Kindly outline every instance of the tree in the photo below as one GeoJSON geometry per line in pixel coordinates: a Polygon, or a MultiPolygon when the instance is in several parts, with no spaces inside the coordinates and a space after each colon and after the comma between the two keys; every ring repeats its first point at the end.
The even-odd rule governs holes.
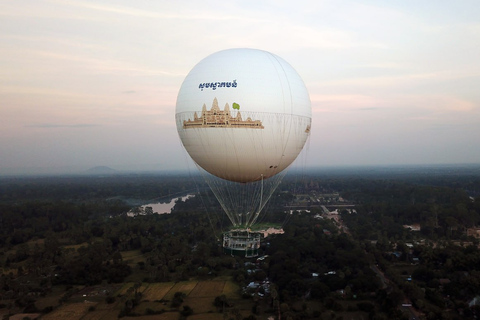
{"type": "Polygon", "coordinates": [[[185,293],[181,292],[176,292],[172,300],[171,305],[174,308],[178,308],[183,302],[185,297],[186,297],[185,293]]]}
{"type": "Polygon", "coordinates": [[[181,315],[185,317],[186,317],[193,314],[193,310],[190,306],[186,305],[184,307],[183,305],[183,310],[181,311],[181,315]]]}

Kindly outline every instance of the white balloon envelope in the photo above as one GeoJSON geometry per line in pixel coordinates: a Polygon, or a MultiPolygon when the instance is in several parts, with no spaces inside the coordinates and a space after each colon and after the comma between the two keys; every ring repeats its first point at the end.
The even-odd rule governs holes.
{"type": "Polygon", "coordinates": [[[185,79],[179,91],[176,106],[176,125],[181,140],[186,150],[198,167],[219,179],[204,176],[234,226],[250,227],[257,219],[260,212],[285,174],[285,170],[297,157],[303,148],[310,132],[311,120],[311,107],[308,92],[300,76],[289,64],[279,57],[269,52],[253,49],[229,49],[212,54],[201,61],[192,69],[185,79]]]}
{"type": "Polygon", "coordinates": [[[269,52],[253,49],[230,49],[212,54],[201,61],[192,69],[185,79],[178,94],[176,109],[176,121],[178,133],[186,150],[194,161],[206,171],[220,178],[234,182],[247,183],[271,177],[287,168],[295,159],[302,149],[309,135],[311,122],[311,107],[308,92],[301,78],[289,64],[279,57],[269,52]]]}

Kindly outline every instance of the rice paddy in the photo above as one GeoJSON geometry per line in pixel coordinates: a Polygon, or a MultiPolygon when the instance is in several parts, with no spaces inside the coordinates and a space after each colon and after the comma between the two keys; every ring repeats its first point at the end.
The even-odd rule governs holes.
{"type": "MultiPolygon", "coordinates": [[[[124,319],[133,319],[137,320],[146,319],[175,320],[180,319],[183,306],[189,306],[194,312],[188,318],[194,320],[222,320],[223,316],[213,304],[216,297],[225,294],[228,299],[241,299],[239,286],[226,277],[205,281],[194,280],[177,282],[153,283],[140,283],[128,282],[116,287],[113,291],[114,303],[108,304],[105,300],[106,296],[100,293],[106,291],[98,287],[86,287],[78,292],[72,299],[70,303],[66,303],[58,307],[53,311],[42,316],[42,319],[53,320],[61,319],[78,320],[110,320],[117,319],[127,300],[134,298],[134,287],[137,286],[137,292],[142,294],[139,303],[133,309],[134,317],[125,315],[124,319]],[[172,307],[171,303],[177,291],[184,294],[183,302],[178,308],[172,307]]],[[[43,305],[48,305],[52,301],[43,301],[43,305]]]]}

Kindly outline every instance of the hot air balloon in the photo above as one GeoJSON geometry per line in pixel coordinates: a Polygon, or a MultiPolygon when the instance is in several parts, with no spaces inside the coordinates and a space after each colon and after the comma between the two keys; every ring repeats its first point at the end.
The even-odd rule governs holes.
{"type": "Polygon", "coordinates": [[[257,256],[260,243],[260,234],[251,231],[251,227],[260,219],[262,210],[285,174],[287,169],[297,157],[303,148],[309,136],[311,124],[311,107],[308,92],[300,76],[288,63],[278,56],[266,51],[242,48],[225,50],[210,55],[199,62],[187,75],[179,91],[176,104],[176,123],[179,136],[184,147],[202,173],[232,224],[233,229],[223,234],[223,245],[225,253],[249,256],[257,256]]]}

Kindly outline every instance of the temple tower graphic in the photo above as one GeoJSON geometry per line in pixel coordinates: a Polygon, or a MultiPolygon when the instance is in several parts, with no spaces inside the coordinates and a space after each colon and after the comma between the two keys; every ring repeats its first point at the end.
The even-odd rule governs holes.
{"type": "Polygon", "coordinates": [[[209,111],[204,103],[199,117],[196,111],[194,114],[194,119],[183,120],[183,129],[195,128],[218,127],[244,128],[265,129],[260,120],[253,120],[249,117],[245,120],[242,119],[241,111],[238,111],[234,117],[230,111],[230,107],[228,103],[225,104],[224,110],[219,109],[217,98],[214,98],[211,109],[209,111]]]}

